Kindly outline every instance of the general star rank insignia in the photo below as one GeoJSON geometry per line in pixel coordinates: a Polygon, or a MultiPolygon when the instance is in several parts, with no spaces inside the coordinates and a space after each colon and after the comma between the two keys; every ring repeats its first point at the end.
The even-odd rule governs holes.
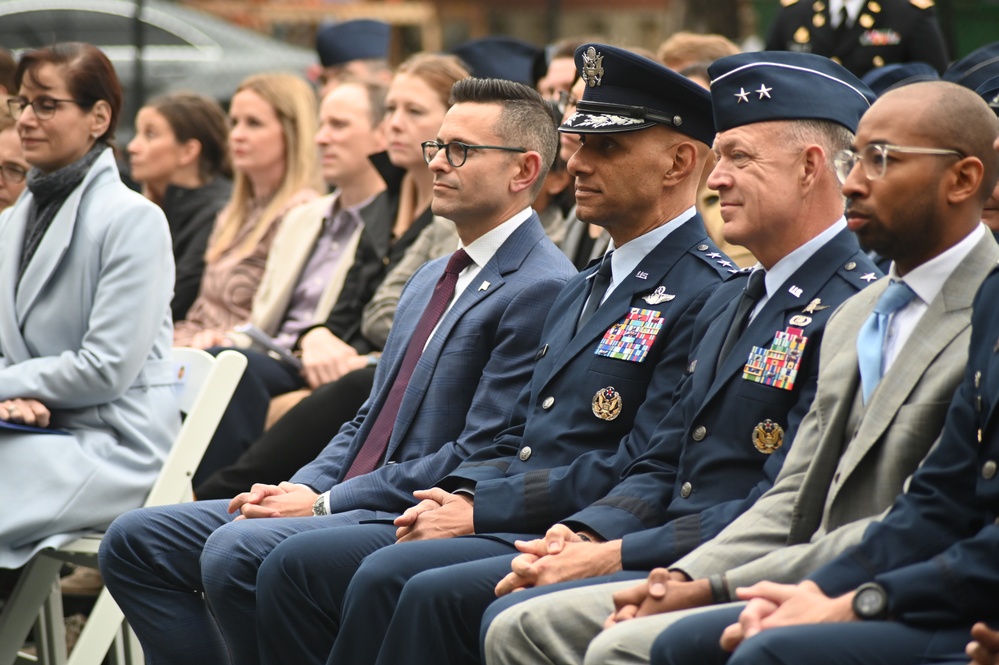
{"type": "Polygon", "coordinates": [[[597,391],[592,400],[592,410],[595,416],[606,421],[612,421],[619,416],[622,408],[622,399],[619,393],[611,385],[597,391]]]}
{"type": "Polygon", "coordinates": [[[743,379],[785,390],[792,390],[808,339],[801,328],[790,326],[786,330],[777,332],[771,345],[767,348],[755,346],[751,350],[747,363],[744,367],[743,379]]]}
{"type": "Polygon", "coordinates": [[[767,455],[771,454],[780,448],[783,442],[784,434],[783,428],[778,424],[769,419],[766,419],[762,422],[758,423],[753,432],[752,439],[755,448],[760,452],[767,455]]]}
{"type": "Polygon", "coordinates": [[[655,305],[673,300],[676,296],[671,294],[667,294],[666,291],[665,286],[658,286],[653,293],[643,297],[646,302],[651,305],[655,305]]]}
{"type": "Polygon", "coordinates": [[[602,65],[603,56],[591,45],[582,53],[583,64],[581,68],[581,76],[586,84],[592,87],[597,87],[601,85],[604,72],[602,65]]]}

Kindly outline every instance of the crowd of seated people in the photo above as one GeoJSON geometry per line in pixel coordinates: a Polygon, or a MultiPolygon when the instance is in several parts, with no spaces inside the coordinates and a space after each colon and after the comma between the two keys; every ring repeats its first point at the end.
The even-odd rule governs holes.
{"type": "MultiPolygon", "coordinates": [[[[446,54],[418,53],[391,67],[389,25],[363,19],[320,29],[314,72],[264,72],[245,79],[227,104],[180,91],[146,101],[127,147],[114,143],[124,95],[112,63],[93,45],[64,43],[0,56],[0,386],[0,476],[22,507],[0,519],[0,596],[34,555],[92,530],[105,531],[98,570],[67,568],[62,590],[95,594],[105,582],[141,642],[148,663],[523,663],[788,664],[803,662],[999,663],[997,477],[995,266],[999,260],[999,43],[986,45],[942,70],[938,59],[889,61],[934,14],[932,3],[848,1],[810,5],[814,34],[793,33],[786,49],[746,53],[723,36],[676,32],[654,52],[593,36],[566,39],[542,48],[504,36],[472,40],[446,54]],[[180,428],[171,346],[240,351],[250,362],[192,480],[193,503],[140,509],[180,428]],[[820,21],[842,25],[857,49],[822,56],[820,21]]],[[[774,30],[798,20],[788,2],[774,30]]]]}

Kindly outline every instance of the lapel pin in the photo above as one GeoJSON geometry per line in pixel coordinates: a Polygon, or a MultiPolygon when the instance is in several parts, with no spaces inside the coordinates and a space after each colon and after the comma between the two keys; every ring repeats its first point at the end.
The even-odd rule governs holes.
{"type": "Polygon", "coordinates": [[[478,291],[485,291],[489,288],[490,284],[491,283],[487,281],[483,281],[480,285],[478,289],[478,291]]]}
{"type": "Polygon", "coordinates": [[[636,278],[638,279],[647,280],[649,276],[649,273],[645,271],[640,271],[636,273],[636,278]]]}
{"type": "Polygon", "coordinates": [[[800,298],[804,290],[797,286],[792,285],[789,289],[790,293],[797,298],[800,298]]]}
{"type": "Polygon", "coordinates": [[[816,298],[809,302],[807,306],[803,309],[803,313],[808,314],[813,314],[819,311],[829,308],[829,305],[821,305],[821,298],[816,298]]]}

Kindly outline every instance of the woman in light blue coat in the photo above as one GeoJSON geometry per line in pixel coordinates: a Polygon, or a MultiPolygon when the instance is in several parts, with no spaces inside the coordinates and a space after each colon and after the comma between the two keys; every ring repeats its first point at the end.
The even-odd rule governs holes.
{"type": "Polygon", "coordinates": [[[19,567],[42,547],[57,546],[85,529],[105,527],[119,514],[142,504],[180,427],[170,356],[172,333],[170,305],[175,277],[168,226],[159,207],[122,185],[110,145],[121,108],[121,86],[109,61],[99,50],[87,44],[60,44],[23,54],[17,73],[18,95],[8,100],[30,169],[25,194],[0,217],[0,417],[6,423],[46,426],[69,433],[29,433],[0,428],[0,486],[10,501],[0,516],[0,567],[19,567]]]}

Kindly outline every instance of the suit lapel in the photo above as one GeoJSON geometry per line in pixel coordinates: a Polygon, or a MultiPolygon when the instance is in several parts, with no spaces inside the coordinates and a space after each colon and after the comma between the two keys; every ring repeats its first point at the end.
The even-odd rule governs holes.
{"type": "MultiPolygon", "coordinates": [[[[777,332],[784,330],[789,312],[800,311],[813,299],[832,276],[857,249],[852,233],[845,229],[820,248],[779,287],[744,331],[730,354],[724,361],[715,378],[704,403],[713,398],[737,372],[741,372],[746,363],[753,346],[769,347],[777,332]]],[[[732,303],[726,319],[730,326],[736,304],[732,303]]],[[[719,330],[722,340],[728,327],[719,330]]],[[[809,336],[806,326],[805,337],[809,336]]]]}
{"type": "Polygon", "coordinates": [[[595,263],[587,268],[589,272],[580,289],[557,329],[561,339],[569,339],[552,368],[548,380],[554,377],[578,355],[592,347],[595,341],[603,336],[609,328],[620,320],[632,305],[632,301],[640,294],[653,291],[657,286],[664,285],[671,270],[692,245],[704,239],[706,235],[701,217],[696,215],[673,231],[645,256],[631,273],[625,276],[582,328],[572,336],[590,288],[590,281],[598,268],[595,263]],[[639,274],[645,274],[646,278],[639,278],[639,274]]]}
{"type": "MultiPolygon", "coordinates": [[[[984,237],[946,281],[940,293],[931,303],[885,376],[872,394],[854,443],[846,448],[840,467],[844,475],[851,473],[871,448],[881,437],[911,393],[940,353],[954,338],[971,324],[966,311],[971,307],[976,288],[990,267],[995,265],[997,252],[992,237],[984,237]]],[[[853,366],[857,366],[855,342],[851,350],[853,366]]]]}
{"type": "Polygon", "coordinates": [[[517,269],[535,244],[545,235],[536,214],[519,226],[500,247],[490,261],[483,267],[442,318],[437,328],[420,357],[411,377],[394,426],[386,455],[387,460],[404,438],[417,415],[431,383],[440,357],[454,329],[464,316],[477,305],[501,289],[505,282],[504,275],[517,269]]]}

